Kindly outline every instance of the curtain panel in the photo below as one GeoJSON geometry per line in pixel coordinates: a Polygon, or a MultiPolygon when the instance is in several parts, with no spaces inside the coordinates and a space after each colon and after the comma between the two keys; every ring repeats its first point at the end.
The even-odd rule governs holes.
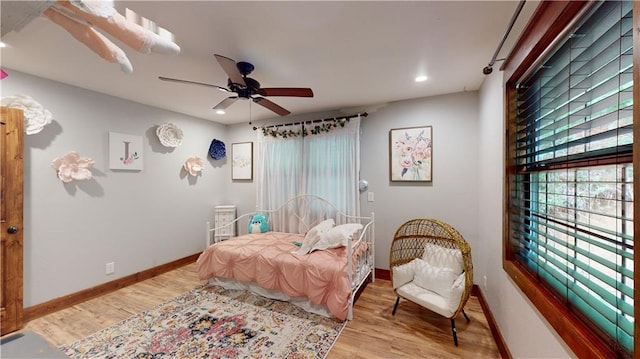
{"type": "MultiPolygon", "coordinates": [[[[282,138],[258,133],[257,146],[257,203],[259,208],[277,208],[290,198],[300,194],[311,194],[320,196],[331,202],[340,210],[350,215],[360,215],[358,184],[360,164],[360,116],[348,120],[343,127],[332,128],[330,131],[312,135],[282,138]]],[[[299,231],[297,218],[273,219],[273,224],[284,228],[273,228],[279,231],[299,231]]],[[[285,125],[285,130],[301,131],[304,124],[285,125]]],[[[305,124],[309,128],[313,125],[305,124]]]]}

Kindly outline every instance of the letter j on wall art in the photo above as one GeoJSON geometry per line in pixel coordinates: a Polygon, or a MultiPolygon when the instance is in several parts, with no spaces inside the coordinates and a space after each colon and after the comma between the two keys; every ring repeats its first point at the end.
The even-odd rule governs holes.
{"type": "Polygon", "coordinates": [[[432,126],[422,127],[391,129],[389,133],[389,138],[390,180],[395,181],[418,182],[432,182],[432,126]]]}
{"type": "Polygon", "coordinates": [[[109,168],[113,170],[132,170],[141,171],[143,167],[142,147],[143,143],[142,136],[123,134],[113,132],[109,132],[109,168]]]}

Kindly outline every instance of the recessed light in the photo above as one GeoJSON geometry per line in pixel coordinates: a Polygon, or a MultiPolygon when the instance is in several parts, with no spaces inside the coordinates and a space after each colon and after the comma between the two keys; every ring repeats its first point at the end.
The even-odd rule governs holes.
{"type": "Polygon", "coordinates": [[[418,76],[415,78],[415,82],[423,82],[427,80],[427,76],[425,75],[420,75],[422,76],[418,76]]]}
{"type": "Polygon", "coordinates": [[[216,110],[216,114],[221,115],[225,114],[225,111],[223,110],[216,110]]]}

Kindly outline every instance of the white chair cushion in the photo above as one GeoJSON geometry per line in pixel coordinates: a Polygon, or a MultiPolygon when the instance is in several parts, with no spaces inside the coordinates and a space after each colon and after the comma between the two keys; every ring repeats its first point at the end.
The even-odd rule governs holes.
{"type": "Polygon", "coordinates": [[[462,252],[458,249],[445,248],[432,243],[427,243],[425,246],[424,253],[422,259],[432,266],[440,268],[448,268],[453,270],[456,275],[462,273],[464,269],[462,257],[462,252]]]}
{"type": "Polygon", "coordinates": [[[392,284],[394,289],[395,289],[414,280],[415,271],[415,267],[416,263],[420,259],[415,259],[408,263],[401,265],[392,267],[392,284]]]}
{"type": "Polygon", "coordinates": [[[431,265],[425,261],[417,258],[415,266],[415,276],[413,282],[418,286],[436,293],[447,299],[450,297],[453,284],[460,273],[454,273],[453,269],[436,267],[431,265]]]}
{"type": "Polygon", "coordinates": [[[454,282],[452,286],[450,295],[448,299],[448,304],[449,308],[453,310],[457,309],[457,308],[460,303],[461,298],[463,293],[465,289],[466,281],[466,273],[461,273],[454,282]]]}
{"type": "Polygon", "coordinates": [[[432,311],[448,318],[451,317],[457,308],[457,304],[453,310],[449,305],[449,300],[434,292],[418,286],[413,282],[410,282],[396,289],[399,296],[401,296],[432,311]]]}

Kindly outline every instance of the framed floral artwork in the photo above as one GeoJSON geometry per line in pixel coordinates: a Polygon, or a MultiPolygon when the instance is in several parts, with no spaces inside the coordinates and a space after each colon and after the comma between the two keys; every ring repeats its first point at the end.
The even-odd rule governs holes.
{"type": "Polygon", "coordinates": [[[432,182],[432,126],[419,127],[391,129],[389,133],[389,150],[390,172],[390,181],[417,182],[432,182]]]}
{"type": "Polygon", "coordinates": [[[253,142],[245,142],[243,143],[232,143],[232,180],[252,180],[252,173],[253,165],[252,161],[253,151],[253,142]]]}
{"type": "Polygon", "coordinates": [[[143,161],[142,154],[143,140],[141,136],[109,132],[109,168],[113,170],[130,170],[141,171],[143,168],[143,161]]]}

